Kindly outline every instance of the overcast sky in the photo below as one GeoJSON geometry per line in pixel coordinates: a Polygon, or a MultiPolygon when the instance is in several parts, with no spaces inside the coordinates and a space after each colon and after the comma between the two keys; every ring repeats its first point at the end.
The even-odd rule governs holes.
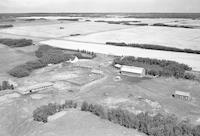
{"type": "Polygon", "coordinates": [[[200,12],[200,0],[0,0],[0,12],[53,12],[200,12]]]}

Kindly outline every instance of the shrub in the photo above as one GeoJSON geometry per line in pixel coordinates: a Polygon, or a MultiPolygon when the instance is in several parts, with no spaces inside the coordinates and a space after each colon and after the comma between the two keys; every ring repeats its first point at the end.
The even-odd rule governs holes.
{"type": "Polygon", "coordinates": [[[0,86],[0,91],[4,90],[9,89],[13,90],[14,88],[14,87],[11,83],[10,85],[8,81],[2,81],[2,84],[0,86]]]}
{"type": "Polygon", "coordinates": [[[36,121],[45,122],[43,123],[47,122],[48,116],[50,116],[56,113],[57,111],[57,105],[55,104],[47,104],[49,105],[42,106],[33,111],[33,117],[35,121],[36,121]]]}
{"type": "Polygon", "coordinates": [[[55,114],[56,113],[61,111],[65,109],[71,108],[75,108],[77,107],[77,103],[71,100],[66,100],[64,104],[63,105],[59,105],[54,103],[53,104],[51,103],[47,105],[42,106],[38,108],[33,111],[33,119],[36,121],[42,122],[46,123],[48,121],[48,117],[55,114]]]}
{"type": "Polygon", "coordinates": [[[49,63],[53,64],[57,64],[61,62],[67,61],[72,58],[74,57],[72,55],[63,53],[64,52],[60,50],[50,49],[44,54],[43,55],[40,60],[42,63],[47,64],[51,64],[49,63]]]}
{"type": "Polygon", "coordinates": [[[13,25],[0,25],[0,28],[6,28],[13,27],[13,25]]]}
{"type": "Polygon", "coordinates": [[[8,73],[13,76],[16,77],[20,78],[23,77],[29,76],[32,71],[36,69],[41,68],[46,66],[47,65],[38,60],[34,60],[36,61],[29,61],[26,63],[22,65],[17,66],[10,70],[8,73]]]}
{"type": "Polygon", "coordinates": [[[28,61],[25,65],[30,69],[28,70],[32,70],[40,68],[47,66],[39,60],[34,60],[36,61],[28,61]]]}
{"type": "Polygon", "coordinates": [[[48,50],[53,48],[53,47],[46,45],[43,45],[39,46],[39,47],[37,51],[35,51],[35,55],[39,58],[41,58],[48,50]]]}
{"type": "Polygon", "coordinates": [[[195,78],[196,78],[194,74],[186,72],[185,74],[184,72],[184,78],[187,79],[191,80],[195,80],[195,78]]]}
{"type": "Polygon", "coordinates": [[[10,70],[8,73],[13,76],[16,77],[20,78],[25,77],[30,75],[30,71],[23,65],[18,65],[20,66],[17,66],[10,70]]]}
{"type": "Polygon", "coordinates": [[[4,44],[10,47],[20,47],[29,46],[33,44],[33,41],[29,39],[14,39],[2,38],[1,40],[0,38],[0,43],[4,44]]]}

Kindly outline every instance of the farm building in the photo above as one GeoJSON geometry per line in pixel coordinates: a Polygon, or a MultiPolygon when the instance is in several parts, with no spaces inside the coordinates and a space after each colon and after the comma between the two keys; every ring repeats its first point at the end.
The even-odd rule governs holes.
{"type": "Polygon", "coordinates": [[[122,65],[120,69],[120,73],[123,75],[134,76],[144,77],[145,75],[145,69],[140,67],[128,66],[122,65]]]}
{"type": "Polygon", "coordinates": [[[175,92],[172,96],[175,98],[185,100],[191,100],[191,97],[189,92],[175,91],[175,92]]]}
{"type": "Polygon", "coordinates": [[[24,87],[20,89],[19,89],[21,93],[26,94],[28,94],[34,92],[40,91],[48,88],[53,87],[53,83],[47,82],[43,82],[45,83],[40,83],[35,85],[24,87]]]}

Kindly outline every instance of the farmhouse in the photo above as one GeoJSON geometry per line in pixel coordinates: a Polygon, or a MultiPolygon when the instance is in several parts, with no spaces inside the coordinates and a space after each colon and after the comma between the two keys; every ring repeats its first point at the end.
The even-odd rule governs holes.
{"type": "Polygon", "coordinates": [[[191,97],[189,92],[175,91],[175,92],[172,96],[178,99],[187,100],[191,100],[191,97]]]}
{"type": "Polygon", "coordinates": [[[40,83],[35,85],[24,87],[20,89],[20,92],[24,94],[28,94],[34,92],[40,91],[51,87],[53,86],[53,83],[47,82],[43,82],[45,83],[40,83]]]}
{"type": "Polygon", "coordinates": [[[128,66],[122,65],[120,69],[120,73],[123,75],[134,76],[144,77],[145,75],[145,69],[140,67],[128,66]]]}

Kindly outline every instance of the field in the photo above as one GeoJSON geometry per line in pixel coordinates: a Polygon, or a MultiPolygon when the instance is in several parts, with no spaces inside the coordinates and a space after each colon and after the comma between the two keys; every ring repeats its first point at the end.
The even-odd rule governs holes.
{"type": "Polygon", "coordinates": [[[24,27],[22,26],[15,27],[12,29],[6,29],[0,30],[0,32],[19,35],[24,35],[33,37],[44,38],[55,38],[64,37],[68,36],[72,34],[86,34],[93,33],[101,31],[106,31],[124,28],[127,28],[127,26],[111,25],[109,25],[101,23],[82,22],[67,22],[59,23],[59,22],[56,24],[43,25],[25,26],[24,27]],[[60,27],[62,27],[65,29],[60,29],[60,27]]]}
{"type": "Polygon", "coordinates": [[[128,47],[123,47],[108,45],[95,43],[85,42],[70,41],[60,40],[49,40],[40,42],[42,44],[47,44],[51,46],[66,49],[71,49],[78,50],[76,49],[83,50],[87,50],[93,52],[105,54],[109,55],[124,56],[146,57],[161,59],[163,59],[175,61],[186,64],[190,66],[195,70],[199,71],[200,69],[200,58],[198,54],[178,53],[177,52],[161,51],[151,50],[143,49],[128,47]]]}
{"type": "Polygon", "coordinates": [[[36,57],[34,57],[33,49],[34,51],[35,49],[33,48],[37,48],[35,47],[22,47],[17,49],[15,48],[10,48],[4,45],[0,44],[0,63],[1,67],[0,72],[1,75],[7,75],[6,71],[7,72],[10,69],[16,66],[17,65],[25,63],[27,61],[36,59],[36,57]]]}
{"type": "MultiPolygon", "coordinates": [[[[195,70],[200,71],[200,55],[181,53],[147,50],[127,47],[128,48],[104,45],[105,42],[123,41],[136,43],[140,43],[162,44],[182,48],[200,49],[199,43],[200,29],[190,29],[162,27],[144,26],[131,26],[113,24],[109,24],[102,22],[66,21],[61,22],[54,19],[47,20],[42,25],[42,21],[28,22],[21,21],[15,24],[13,28],[3,29],[0,30],[0,37],[17,38],[29,38],[33,39],[35,45],[29,47],[17,48],[10,48],[0,44],[0,62],[1,66],[0,70],[1,80],[6,80],[10,79],[18,84],[15,90],[0,91],[0,135],[11,136],[62,136],[66,135],[79,136],[81,135],[86,136],[102,135],[113,136],[144,136],[135,130],[126,128],[108,121],[99,118],[91,114],[79,110],[80,106],[77,110],[66,110],[64,115],[56,119],[45,124],[40,122],[33,121],[32,113],[36,108],[49,103],[62,103],[66,100],[73,100],[80,104],[84,101],[101,104],[109,107],[125,109],[136,114],[143,112],[148,112],[154,114],[158,113],[169,114],[174,114],[181,120],[189,120],[194,124],[200,124],[200,93],[199,95],[200,86],[199,82],[181,79],[159,77],[157,78],[144,78],[124,76],[120,74],[118,69],[114,68],[112,64],[115,55],[121,56],[124,55],[140,57],[145,57],[174,60],[183,63],[187,64],[195,70]],[[97,53],[97,57],[89,60],[84,59],[74,63],[65,62],[58,64],[53,64],[43,68],[35,70],[28,77],[20,78],[15,78],[8,76],[7,71],[17,65],[25,63],[27,61],[36,59],[34,52],[38,47],[39,44],[48,44],[55,47],[77,50],[76,49],[92,51],[97,53]],[[54,86],[28,95],[22,95],[22,90],[30,86],[45,82],[51,82],[54,86]],[[172,95],[176,90],[190,93],[192,97],[192,101],[186,101],[172,98],[172,95]],[[72,34],[82,34],[79,36],[68,36],[72,34]],[[64,30],[59,28],[64,26],[64,30]]],[[[143,22],[147,21],[150,24],[159,22],[166,23],[178,23],[173,21],[178,19],[139,19],[135,19],[143,22]]],[[[186,25],[188,22],[194,25],[199,21],[185,20],[186,25]]],[[[72,53],[69,49],[65,52],[72,53]]],[[[95,18],[100,20],[101,18],[95,18]]]]}
{"type": "Polygon", "coordinates": [[[200,29],[195,29],[175,28],[163,27],[145,26],[141,27],[137,26],[139,27],[133,27],[129,29],[126,29],[109,32],[105,32],[94,34],[93,34],[86,36],[81,36],[69,38],[72,40],[75,40],[87,42],[95,42],[99,43],[114,42],[137,43],[150,44],[162,45],[165,46],[181,48],[183,49],[186,48],[195,49],[199,50],[200,48],[199,44],[198,44],[200,41],[200,37],[199,32],[200,34],[200,29]]]}

